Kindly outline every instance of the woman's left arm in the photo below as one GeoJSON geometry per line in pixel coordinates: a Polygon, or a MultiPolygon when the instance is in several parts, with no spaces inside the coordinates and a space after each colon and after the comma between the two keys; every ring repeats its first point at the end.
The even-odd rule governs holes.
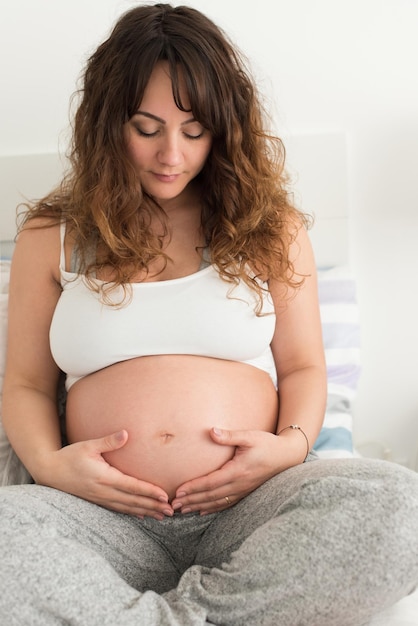
{"type": "Polygon", "coordinates": [[[276,328],[271,346],[277,370],[279,399],[280,405],[277,432],[287,439],[288,461],[291,466],[303,461],[307,453],[307,444],[304,432],[311,448],[316,440],[323,422],[326,404],[327,390],[326,368],[322,337],[322,330],[319,310],[316,268],[312,247],[305,228],[301,227],[291,248],[290,252],[296,276],[305,277],[300,287],[286,290],[284,286],[275,282],[270,285],[270,291],[274,301],[276,314],[276,328]],[[287,427],[297,424],[303,432],[287,427]]]}
{"type": "Polygon", "coordinates": [[[318,301],[315,263],[311,245],[305,228],[300,226],[290,251],[296,279],[303,278],[302,284],[297,287],[287,287],[278,281],[271,281],[269,286],[276,313],[276,327],[271,345],[278,376],[279,411],[276,433],[253,430],[224,430],[212,429],[211,438],[220,445],[235,446],[235,456],[218,470],[180,486],[172,503],[173,509],[180,509],[184,512],[199,511],[203,514],[222,510],[239,501],[271,477],[304,461],[322,426],[325,411],[327,390],[325,361],[318,301]],[[300,429],[288,428],[296,424],[300,429]]]}

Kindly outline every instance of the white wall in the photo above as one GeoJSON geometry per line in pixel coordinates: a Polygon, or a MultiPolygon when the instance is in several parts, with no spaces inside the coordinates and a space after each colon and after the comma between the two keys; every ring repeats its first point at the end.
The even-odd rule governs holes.
{"type": "MultiPolygon", "coordinates": [[[[363,375],[356,407],[356,442],[381,441],[391,447],[395,458],[413,464],[418,442],[418,256],[416,238],[418,227],[418,73],[417,0],[254,0],[197,0],[186,3],[204,11],[226,30],[248,56],[273,113],[278,132],[285,133],[308,130],[346,130],[349,140],[349,201],[352,218],[352,264],[358,278],[363,330],[363,375]]],[[[1,97],[0,102],[0,155],[49,151],[65,146],[69,101],[83,60],[102,39],[119,13],[138,3],[125,0],[2,0],[0,14],[1,97]]]]}

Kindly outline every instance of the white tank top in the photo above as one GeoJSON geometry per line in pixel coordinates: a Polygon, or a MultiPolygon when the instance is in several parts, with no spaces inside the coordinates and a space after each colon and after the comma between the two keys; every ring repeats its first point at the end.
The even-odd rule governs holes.
{"type": "MultiPolygon", "coordinates": [[[[213,265],[185,277],[164,281],[131,283],[132,295],[125,305],[113,307],[103,303],[100,295],[89,288],[83,275],[66,271],[63,242],[65,234],[65,224],[61,229],[61,250],[60,271],[63,290],[56,307],[50,329],[50,343],[52,354],[57,364],[67,375],[67,390],[81,378],[115,363],[142,356],[175,354],[203,356],[243,362],[266,371],[277,386],[275,366],[270,346],[275,326],[274,308],[269,292],[263,297],[263,316],[255,315],[256,295],[244,282],[231,289],[231,284],[221,279],[213,265]]],[[[118,287],[110,295],[117,304],[122,300],[123,289],[118,287]]],[[[98,285],[104,283],[96,279],[98,285]]]]}

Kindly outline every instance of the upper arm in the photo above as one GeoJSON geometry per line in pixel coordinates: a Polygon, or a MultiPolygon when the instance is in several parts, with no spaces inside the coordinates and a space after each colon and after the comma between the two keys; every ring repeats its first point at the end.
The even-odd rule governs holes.
{"type": "Polygon", "coordinates": [[[49,344],[49,331],[53,313],[61,292],[59,281],[59,266],[60,248],[59,225],[33,228],[29,225],[19,234],[12,261],[9,294],[9,312],[7,353],[5,386],[18,384],[34,387],[51,395],[55,393],[59,370],[52,357],[49,344]]]}
{"type": "Polygon", "coordinates": [[[304,277],[303,283],[298,287],[289,287],[272,280],[269,285],[271,294],[274,302],[276,315],[276,325],[273,340],[271,345],[276,365],[278,380],[295,370],[313,366],[325,368],[325,364],[318,299],[317,276],[314,256],[311,244],[305,228],[300,226],[295,241],[291,244],[290,255],[296,275],[304,277]]]}

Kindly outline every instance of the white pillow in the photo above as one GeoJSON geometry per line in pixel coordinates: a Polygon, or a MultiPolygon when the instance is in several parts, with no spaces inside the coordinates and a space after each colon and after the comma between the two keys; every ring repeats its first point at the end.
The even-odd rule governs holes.
{"type": "Polygon", "coordinates": [[[1,275],[0,290],[0,486],[32,482],[29,474],[14,452],[4,431],[1,417],[2,407],[2,391],[5,365],[7,334],[8,285],[9,283],[10,265],[10,261],[0,260],[0,277],[1,275]]]}

